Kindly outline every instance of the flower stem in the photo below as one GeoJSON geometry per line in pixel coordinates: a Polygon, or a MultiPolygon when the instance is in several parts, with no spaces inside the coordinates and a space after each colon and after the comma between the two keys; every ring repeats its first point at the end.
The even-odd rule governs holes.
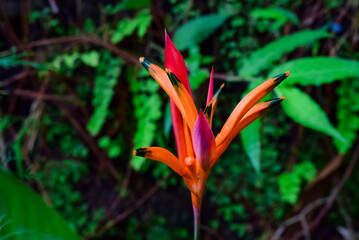
{"type": "Polygon", "coordinates": [[[200,213],[198,210],[197,212],[195,208],[193,209],[194,213],[194,240],[199,240],[200,226],[200,213]]]}
{"type": "Polygon", "coordinates": [[[197,196],[192,193],[191,195],[192,199],[193,210],[194,218],[194,240],[199,240],[200,230],[200,214],[202,198],[201,198],[197,196]]]}

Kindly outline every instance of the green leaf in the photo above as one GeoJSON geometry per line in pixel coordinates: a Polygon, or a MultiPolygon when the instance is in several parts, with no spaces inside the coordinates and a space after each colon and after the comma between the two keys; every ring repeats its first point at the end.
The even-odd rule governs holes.
{"type": "Polygon", "coordinates": [[[195,19],[190,20],[179,28],[174,35],[174,43],[179,51],[184,50],[193,45],[199,44],[209,37],[218,28],[224,23],[229,16],[221,14],[210,14],[202,16],[195,19]]]}
{"type": "Polygon", "coordinates": [[[71,54],[65,54],[64,57],[64,61],[65,65],[69,68],[73,68],[75,67],[75,63],[77,59],[81,56],[80,55],[78,52],[74,52],[71,54]]]}
{"type": "Polygon", "coordinates": [[[249,78],[254,76],[261,71],[270,67],[273,62],[281,59],[283,54],[288,53],[299,47],[307,45],[321,38],[325,38],[330,36],[327,32],[320,30],[304,30],[299,32],[292,34],[288,36],[284,36],[277,40],[268,44],[262,48],[252,53],[248,58],[244,60],[244,64],[240,71],[240,75],[244,78],[249,78]]]}
{"type": "MultiPolygon", "coordinates": [[[[162,114],[162,102],[161,98],[158,94],[158,90],[160,86],[153,79],[149,79],[145,81],[140,81],[137,79],[131,79],[134,75],[132,70],[129,70],[127,75],[130,80],[130,88],[133,95],[134,114],[137,122],[136,126],[136,130],[134,138],[134,149],[142,147],[147,147],[151,145],[153,141],[156,137],[156,122],[161,118],[162,114]]],[[[132,156],[131,165],[136,171],[143,170],[144,163],[147,161],[144,157],[132,156]]]]}
{"type": "Polygon", "coordinates": [[[8,115],[4,117],[0,117],[0,131],[2,131],[9,127],[12,124],[10,115],[8,115]]]}
{"type": "Polygon", "coordinates": [[[288,85],[298,84],[303,85],[319,85],[334,82],[332,81],[355,77],[359,77],[359,62],[357,61],[338,58],[320,57],[312,57],[310,58],[304,58],[290,61],[284,64],[273,69],[269,74],[269,76],[275,75],[281,72],[285,69],[285,71],[292,71],[291,76],[284,82],[288,85]]]}
{"type": "Polygon", "coordinates": [[[133,34],[137,27],[137,35],[141,38],[146,34],[148,27],[149,27],[152,20],[152,17],[150,13],[149,9],[144,9],[139,12],[138,13],[135,18],[131,19],[125,19],[121,20],[118,24],[118,26],[116,31],[112,33],[112,37],[111,41],[115,44],[120,42],[127,36],[129,36],[133,34]]]}
{"type": "Polygon", "coordinates": [[[123,0],[118,3],[116,6],[108,5],[105,7],[105,12],[110,15],[114,14],[122,10],[128,10],[141,8],[150,6],[151,2],[150,0],[139,0],[135,1],[129,0],[123,0]]]}
{"type": "MultiPolygon", "coordinates": [[[[39,63],[35,62],[28,61],[20,59],[22,57],[31,55],[26,52],[21,53],[19,54],[15,54],[15,48],[12,49],[13,53],[9,56],[1,56],[0,59],[0,66],[5,68],[6,69],[12,67],[20,66],[22,65],[26,66],[30,66],[38,70],[50,70],[53,68],[52,67],[46,64],[39,63]]],[[[0,85],[1,87],[1,82],[0,85]]]]}
{"type": "Polygon", "coordinates": [[[284,17],[290,21],[296,24],[299,24],[299,20],[297,16],[296,17],[295,13],[287,9],[280,8],[276,8],[274,9],[281,13],[283,17],[284,17]]]}
{"type": "Polygon", "coordinates": [[[252,123],[245,128],[240,132],[240,137],[245,151],[256,173],[260,173],[260,162],[261,146],[260,137],[261,121],[262,120],[258,119],[252,123]]]}
{"type": "Polygon", "coordinates": [[[110,146],[108,150],[108,154],[110,158],[114,158],[118,157],[121,153],[122,151],[120,147],[116,145],[111,145],[113,146],[110,146]]]}
{"type": "Polygon", "coordinates": [[[349,79],[346,81],[342,81],[340,85],[336,88],[338,97],[337,104],[337,113],[338,129],[341,134],[345,137],[349,144],[344,144],[340,141],[334,140],[334,143],[340,153],[344,154],[350,149],[354,142],[357,137],[357,133],[359,129],[359,118],[358,114],[359,110],[359,99],[358,95],[359,89],[359,82],[357,78],[353,79],[349,79]]]}
{"type": "Polygon", "coordinates": [[[69,239],[74,240],[81,239],[60,216],[55,210],[47,206],[41,197],[34,192],[21,181],[1,170],[0,171],[0,198],[0,212],[5,215],[10,222],[0,230],[0,236],[4,236],[8,234],[12,234],[17,236],[16,240],[39,239],[51,239],[55,238],[59,240],[65,240],[69,239]],[[47,235],[51,235],[52,237],[46,236],[47,235]]]}
{"type": "Polygon", "coordinates": [[[109,147],[111,143],[111,141],[109,137],[107,136],[103,136],[105,137],[101,137],[98,142],[98,144],[101,148],[105,148],[105,149],[109,147]]]}
{"type": "Polygon", "coordinates": [[[84,25],[84,29],[89,32],[93,32],[95,29],[95,25],[92,19],[91,18],[87,18],[85,21],[84,25]]]}
{"type": "Polygon", "coordinates": [[[294,173],[301,177],[302,178],[306,181],[309,182],[313,180],[314,180],[315,176],[317,172],[317,171],[313,163],[308,161],[306,161],[297,165],[294,169],[294,173]]]}
{"type": "Polygon", "coordinates": [[[296,174],[288,173],[284,173],[279,176],[278,181],[282,200],[292,204],[296,203],[298,199],[298,197],[300,193],[300,186],[302,182],[301,178],[296,174]]]}
{"type": "Polygon", "coordinates": [[[146,34],[149,26],[150,26],[152,19],[152,17],[150,13],[149,9],[144,9],[138,13],[135,19],[136,20],[138,24],[137,25],[137,35],[141,38],[146,34]]]}
{"type": "Polygon", "coordinates": [[[111,40],[112,43],[115,44],[120,42],[125,38],[123,37],[129,36],[134,32],[137,26],[137,21],[133,21],[132,19],[122,19],[118,24],[118,26],[116,32],[113,33],[111,40]]]}
{"type": "Polygon", "coordinates": [[[290,117],[296,122],[304,126],[314,130],[322,132],[344,143],[348,143],[347,142],[334,126],[330,122],[327,116],[320,106],[306,94],[297,88],[293,87],[289,88],[285,87],[279,87],[275,89],[279,96],[286,96],[286,99],[282,103],[285,113],[290,117]]]}
{"type": "Polygon", "coordinates": [[[82,53],[80,58],[82,61],[84,63],[89,66],[93,67],[97,67],[99,63],[100,55],[97,51],[93,50],[89,52],[82,53]]]}
{"type": "Polygon", "coordinates": [[[279,8],[261,8],[263,9],[258,9],[252,10],[249,14],[251,17],[256,18],[274,19],[279,20],[290,21],[296,24],[299,24],[299,21],[296,15],[292,12],[288,10],[279,8]]]}
{"type": "Polygon", "coordinates": [[[122,59],[112,58],[107,51],[105,58],[96,69],[97,70],[95,79],[94,96],[92,102],[94,108],[94,112],[89,121],[87,125],[88,130],[92,136],[96,136],[100,131],[105,122],[107,116],[109,112],[109,107],[114,94],[114,88],[116,84],[121,71],[122,59]]]}
{"type": "Polygon", "coordinates": [[[317,171],[313,163],[308,161],[305,161],[295,166],[292,172],[282,173],[278,179],[278,183],[280,188],[281,196],[282,200],[291,204],[295,204],[297,202],[301,189],[301,185],[304,179],[305,182],[310,182],[314,180],[317,171]]]}
{"type": "Polygon", "coordinates": [[[296,15],[292,12],[288,10],[279,8],[264,8],[262,9],[256,9],[252,11],[249,13],[252,18],[256,19],[256,27],[257,27],[259,31],[263,32],[264,31],[272,31],[270,32],[276,31],[289,21],[299,25],[299,21],[296,15]]]}

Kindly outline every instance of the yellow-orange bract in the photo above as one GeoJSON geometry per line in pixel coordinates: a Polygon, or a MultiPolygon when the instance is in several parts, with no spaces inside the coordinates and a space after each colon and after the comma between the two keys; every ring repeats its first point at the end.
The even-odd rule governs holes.
{"type": "Polygon", "coordinates": [[[219,94],[223,87],[223,84],[213,96],[213,68],[212,70],[207,98],[207,105],[203,112],[198,112],[193,100],[187,74],[187,70],[182,56],[172,42],[166,33],[165,60],[165,70],[151,63],[141,56],[140,60],[141,64],[147,69],[149,73],[160,85],[170,98],[171,102],[171,111],[177,148],[178,158],[167,150],[159,147],[147,147],[138,149],[134,151],[135,155],[162,162],[166,164],[183,178],[188,188],[191,192],[195,220],[199,218],[199,214],[201,206],[202,197],[210,170],[233,139],[240,131],[280,102],[285,99],[284,97],[258,103],[261,99],[271,91],[291,73],[289,72],[284,73],[267,80],[253,90],[242,99],[235,108],[223,126],[220,132],[215,137],[211,129],[213,114],[217,105],[219,94]]]}

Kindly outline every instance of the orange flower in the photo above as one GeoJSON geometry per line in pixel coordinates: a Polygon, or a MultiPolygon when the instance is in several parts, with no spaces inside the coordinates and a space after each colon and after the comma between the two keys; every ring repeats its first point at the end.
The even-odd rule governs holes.
{"type": "Polygon", "coordinates": [[[160,85],[170,98],[172,118],[178,157],[177,157],[167,150],[159,147],[151,147],[141,148],[134,151],[135,155],[162,162],[166,164],[182,177],[191,193],[195,224],[195,239],[198,239],[198,234],[199,218],[203,193],[210,170],[234,138],[240,131],[280,102],[285,99],[284,97],[258,103],[261,99],[271,91],[291,73],[289,72],[284,73],[267,80],[253,90],[242,99],[235,108],[215,138],[211,128],[213,114],[217,105],[218,97],[224,85],[224,83],[213,96],[213,67],[211,74],[209,88],[207,96],[207,105],[203,111],[198,112],[193,100],[187,73],[187,69],[183,58],[166,33],[165,58],[165,70],[151,63],[141,56],[140,60],[141,64],[147,69],[149,73],[160,85]]]}

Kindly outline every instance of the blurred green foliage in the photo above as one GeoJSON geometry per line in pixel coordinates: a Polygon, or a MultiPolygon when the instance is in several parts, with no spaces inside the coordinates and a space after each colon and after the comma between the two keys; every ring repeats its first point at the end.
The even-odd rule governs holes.
{"type": "Polygon", "coordinates": [[[109,106],[111,101],[114,94],[114,90],[113,89],[117,82],[118,77],[121,73],[121,69],[122,59],[116,59],[111,57],[109,52],[106,51],[104,55],[100,65],[97,66],[96,71],[95,84],[94,88],[92,104],[94,105],[94,112],[87,125],[87,128],[92,135],[96,136],[100,131],[109,113],[109,106]]]}
{"type": "Polygon", "coordinates": [[[278,179],[281,195],[282,200],[293,204],[297,202],[303,181],[308,182],[313,181],[316,174],[316,169],[312,162],[307,161],[305,162],[301,162],[300,164],[296,165],[292,172],[282,173],[278,179]]]}
{"type": "MultiPolygon", "coordinates": [[[[149,0],[127,1],[91,1],[73,6],[57,0],[58,10],[44,3],[35,3],[21,12],[8,5],[0,5],[11,13],[9,17],[15,27],[4,18],[4,26],[12,33],[1,38],[0,66],[5,70],[1,78],[0,141],[0,160],[4,171],[0,171],[0,239],[73,239],[78,239],[73,230],[90,239],[190,239],[192,227],[192,214],[188,193],[180,179],[166,165],[133,156],[132,151],[138,147],[161,146],[176,152],[167,97],[159,86],[145,70],[134,64],[138,56],[145,56],[162,67],[165,28],[184,57],[189,71],[189,77],[197,105],[204,107],[210,69],[214,66],[216,88],[225,80],[226,86],[222,92],[213,123],[214,133],[218,131],[243,94],[254,88],[266,79],[287,71],[293,72],[267,99],[286,96],[282,104],[241,132],[241,136],[232,143],[211,172],[203,205],[203,239],[268,239],[275,230],[301,207],[309,205],[306,199],[313,194],[305,186],[315,185],[321,190],[314,197],[325,197],[347,165],[358,140],[359,118],[359,56],[354,32],[357,27],[357,3],[342,1],[315,1],[308,3],[300,1],[276,0],[269,4],[265,1],[218,1],[198,2],[174,0],[164,3],[149,0]],[[332,160],[340,154],[344,159],[322,182],[317,179],[324,169],[330,169],[332,160]],[[12,176],[23,179],[29,187],[12,176]],[[158,187],[152,192],[152,187],[157,183],[158,187]],[[22,41],[31,45],[23,47],[22,41]],[[40,194],[35,194],[30,187],[40,194]]],[[[347,208],[355,229],[359,213],[356,190],[359,175],[355,172],[339,197],[350,206],[340,204],[331,211],[330,227],[322,226],[319,232],[326,232],[338,239],[337,227],[345,224],[339,208],[347,208]]]]}

